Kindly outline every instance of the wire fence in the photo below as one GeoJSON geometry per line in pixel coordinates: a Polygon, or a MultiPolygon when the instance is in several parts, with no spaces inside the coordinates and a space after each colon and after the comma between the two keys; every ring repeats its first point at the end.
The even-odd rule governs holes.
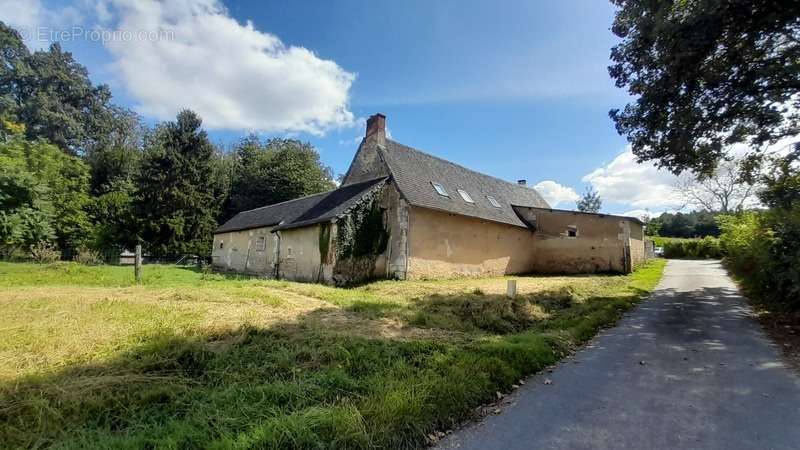
{"type": "MultiPolygon", "coordinates": [[[[56,250],[57,253],[53,255],[53,259],[63,261],[74,261],[92,265],[97,264],[131,266],[135,265],[135,254],[132,250],[116,248],[103,248],[101,249],[66,249],[56,250]]],[[[163,264],[201,267],[210,263],[210,258],[192,254],[162,253],[143,251],[142,258],[142,264],[163,264]]],[[[30,262],[38,260],[32,252],[17,248],[4,251],[0,251],[0,261],[15,262],[30,262]]]]}

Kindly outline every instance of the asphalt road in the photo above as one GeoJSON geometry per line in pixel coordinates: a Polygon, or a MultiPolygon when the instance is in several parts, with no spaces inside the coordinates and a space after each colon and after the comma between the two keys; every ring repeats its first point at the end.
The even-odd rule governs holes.
{"type": "Polygon", "coordinates": [[[667,266],[664,277],[650,297],[621,321],[619,325],[602,333],[572,358],[564,361],[553,372],[536,375],[507,399],[511,402],[500,412],[450,435],[439,444],[439,448],[486,449],[800,449],[800,378],[782,363],[777,349],[752,318],[748,307],[718,262],[671,260],[667,266]]]}

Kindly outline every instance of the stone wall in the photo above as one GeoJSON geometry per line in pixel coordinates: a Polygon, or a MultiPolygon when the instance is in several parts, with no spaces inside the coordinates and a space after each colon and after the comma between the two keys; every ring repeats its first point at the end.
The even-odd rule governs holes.
{"type": "Polygon", "coordinates": [[[376,278],[404,279],[406,275],[407,257],[407,206],[393,183],[389,182],[381,190],[374,193],[372,198],[364,200],[345,217],[338,220],[334,225],[332,235],[332,247],[335,252],[335,263],[332,282],[338,285],[348,285],[376,278]],[[364,214],[378,214],[371,219],[379,221],[371,224],[362,223],[367,229],[357,230],[351,229],[355,222],[360,222],[364,214]],[[345,242],[349,239],[358,241],[359,250],[352,247],[355,242],[345,242]]]}

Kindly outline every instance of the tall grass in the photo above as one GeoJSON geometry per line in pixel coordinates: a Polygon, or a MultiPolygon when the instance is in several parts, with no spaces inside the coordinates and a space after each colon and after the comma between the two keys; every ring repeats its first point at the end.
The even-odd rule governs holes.
{"type": "MultiPolygon", "coordinates": [[[[664,261],[656,261],[627,276],[560,277],[520,277],[521,295],[513,302],[501,296],[504,279],[433,282],[378,282],[354,290],[263,280],[202,280],[198,274],[161,268],[163,277],[150,279],[150,287],[103,290],[104,295],[162,295],[161,289],[179,289],[196,308],[208,301],[215,304],[208,314],[228,310],[228,302],[218,305],[205,282],[222,294],[231,289],[258,289],[283,297],[275,304],[253,303],[255,312],[278,311],[300,298],[321,303],[286,320],[258,327],[251,322],[238,326],[193,329],[186,323],[178,327],[154,327],[101,356],[6,380],[0,384],[0,443],[9,448],[358,448],[417,448],[426,445],[430,432],[446,429],[473,415],[476,406],[493,400],[497,391],[507,392],[522,378],[548,366],[610,324],[657,284],[664,261]],[[402,328],[431,331],[407,339],[382,335],[386,322],[400,323],[402,328]],[[345,320],[343,327],[333,327],[330,319],[345,320]]],[[[119,286],[123,278],[111,268],[86,268],[96,276],[92,282],[75,275],[74,268],[53,267],[32,275],[9,265],[0,265],[0,272],[31,288],[50,270],[52,286],[119,286]]],[[[70,313],[113,323],[114,332],[128,332],[125,323],[149,324],[184,300],[149,303],[133,313],[121,323],[90,310],[70,313]]],[[[33,305],[4,287],[0,307],[15,315],[15,307],[37,318],[37,308],[49,307],[46,298],[33,305]]],[[[141,303],[121,298],[103,306],[113,312],[116,306],[141,303]]],[[[8,337],[23,341],[31,330],[15,329],[8,337]]],[[[74,322],[56,320],[52,325],[72,326],[74,322]]],[[[3,286],[14,285],[4,275],[3,286]]]]}

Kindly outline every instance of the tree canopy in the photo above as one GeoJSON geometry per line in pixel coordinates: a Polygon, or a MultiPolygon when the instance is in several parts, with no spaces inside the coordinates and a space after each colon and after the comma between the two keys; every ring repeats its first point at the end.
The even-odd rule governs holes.
{"type": "Polygon", "coordinates": [[[0,22],[0,117],[9,117],[25,125],[26,137],[31,140],[43,138],[67,152],[74,155],[82,153],[90,146],[105,137],[107,129],[113,127],[111,123],[120,117],[113,111],[110,89],[105,85],[93,85],[86,69],[74,59],[71,53],[63,51],[58,43],[52,44],[48,50],[29,52],[18,32],[0,22]]]}
{"type": "Polygon", "coordinates": [[[602,200],[600,197],[598,192],[591,187],[588,187],[584,193],[576,202],[576,206],[578,211],[584,212],[595,213],[599,212],[602,206],[602,200]]]}
{"type": "Polygon", "coordinates": [[[212,162],[215,150],[201,126],[202,120],[192,111],[184,110],[179,113],[176,121],[163,124],[155,132],[145,152],[137,182],[137,188],[134,206],[140,237],[151,251],[163,254],[193,253],[200,254],[208,253],[212,234],[217,225],[216,218],[221,201],[214,197],[215,188],[209,181],[214,178],[212,162]]]}
{"type": "Polygon", "coordinates": [[[619,133],[627,137],[640,161],[651,160],[676,173],[689,169],[701,173],[711,173],[728,145],[746,143],[756,150],[783,137],[797,135],[800,125],[800,0],[611,0],[618,8],[611,31],[623,40],[612,49],[609,72],[618,87],[625,88],[636,100],[622,108],[609,111],[619,133]]]}
{"type": "Polygon", "coordinates": [[[44,140],[28,141],[22,136],[14,136],[0,144],[0,243],[4,248],[4,254],[10,248],[17,247],[28,248],[40,241],[54,240],[62,249],[76,248],[90,240],[91,224],[87,210],[90,199],[88,192],[89,182],[89,167],[77,158],[65,154],[58,148],[44,140]]]}
{"type": "Polygon", "coordinates": [[[233,170],[230,197],[226,214],[228,218],[238,212],[293,199],[335,188],[331,170],[322,164],[318,153],[310,144],[290,139],[271,139],[264,142],[255,136],[249,136],[239,143],[233,153],[233,170]]]}

